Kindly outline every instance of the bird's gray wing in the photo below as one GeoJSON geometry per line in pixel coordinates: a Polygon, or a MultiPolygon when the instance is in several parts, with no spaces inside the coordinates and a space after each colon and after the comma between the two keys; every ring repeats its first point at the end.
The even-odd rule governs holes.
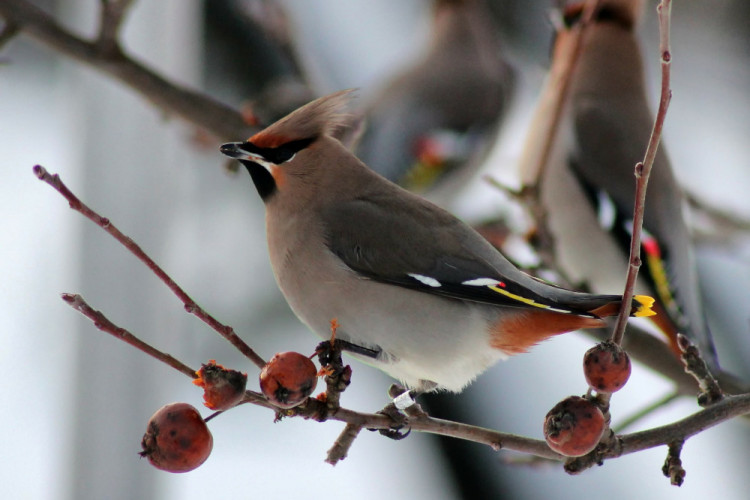
{"type": "Polygon", "coordinates": [[[396,197],[369,196],[338,203],[323,210],[324,227],[328,248],[348,267],[365,278],[439,295],[475,302],[516,307],[544,309],[591,316],[586,312],[620,297],[617,296],[593,296],[570,291],[541,282],[521,272],[494,249],[476,232],[448,213],[427,203],[415,203],[416,198],[411,198],[409,204],[396,197]]]}

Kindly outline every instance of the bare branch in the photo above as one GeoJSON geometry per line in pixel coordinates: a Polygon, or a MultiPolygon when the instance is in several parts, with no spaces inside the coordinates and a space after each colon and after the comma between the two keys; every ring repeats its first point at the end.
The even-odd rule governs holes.
{"type": "Polygon", "coordinates": [[[262,369],[266,362],[238,336],[231,327],[221,323],[203,309],[159,266],[130,238],[125,235],[111,223],[109,219],[101,216],[80,201],[67,187],[60,179],[57,174],[51,175],[41,166],[37,165],[33,169],[36,176],[54,188],[68,201],[71,208],[79,212],[104,230],[124,246],[153,272],[183,303],[186,311],[193,314],[207,324],[216,331],[257,366],[262,369]]]}
{"type": "Polygon", "coordinates": [[[701,392],[698,397],[698,403],[702,406],[708,406],[714,404],[722,399],[725,396],[716,379],[710,371],[705,361],[701,356],[697,347],[691,343],[687,337],[679,333],[677,337],[678,346],[682,352],[681,359],[685,367],[685,371],[696,379],[699,385],[701,392]]]}
{"type": "Polygon", "coordinates": [[[597,458],[605,459],[618,457],[622,455],[634,453],[659,446],[663,446],[680,440],[684,440],[729,419],[750,413],[750,394],[745,394],[738,396],[728,396],[712,406],[673,423],[651,429],[617,437],[618,449],[607,450],[601,457],[593,457],[589,455],[574,460],[566,464],[566,471],[573,473],[578,473],[598,463],[597,458]]]}
{"type": "Polygon", "coordinates": [[[132,4],[133,0],[100,0],[101,4],[99,34],[97,43],[103,53],[110,54],[120,52],[118,35],[128,9],[132,4]]]}
{"type": "Polygon", "coordinates": [[[156,72],[118,50],[114,52],[102,51],[98,43],[86,41],[60,26],[52,16],[25,0],[0,0],[0,16],[4,17],[7,23],[15,26],[52,49],[93,67],[117,79],[137,91],[159,108],[170,114],[174,114],[200,128],[205,129],[220,139],[234,139],[251,135],[253,128],[247,125],[239,112],[199,92],[185,88],[160,76],[156,72]]]}
{"type": "Polygon", "coordinates": [[[664,123],[672,94],[671,87],[671,59],[670,36],[671,0],[663,0],[657,8],[659,18],[660,36],[661,72],[661,89],[659,105],[646,151],[643,162],[636,165],[635,170],[636,184],[635,203],[628,270],[621,308],[611,339],[614,343],[621,344],[630,312],[638,273],[641,264],[640,251],[647,185],[661,138],[664,123]]]}
{"type": "Polygon", "coordinates": [[[328,450],[325,462],[335,466],[338,462],[346,458],[349,450],[354,441],[362,429],[362,427],[354,424],[347,424],[342,432],[336,440],[332,448],[328,450]]]}
{"type": "Polygon", "coordinates": [[[66,303],[93,321],[95,326],[100,330],[110,334],[173,368],[189,377],[196,378],[196,371],[173,357],[154,348],[150,345],[142,341],[127,330],[118,326],[113,323],[99,311],[92,309],[81,296],[77,294],[63,293],[62,298],[66,303]]]}
{"type": "Polygon", "coordinates": [[[682,466],[682,462],[680,456],[684,442],[683,440],[678,440],[668,445],[668,455],[663,466],[662,470],[665,476],[669,478],[672,485],[680,486],[683,484],[686,473],[685,469],[682,466]]]}

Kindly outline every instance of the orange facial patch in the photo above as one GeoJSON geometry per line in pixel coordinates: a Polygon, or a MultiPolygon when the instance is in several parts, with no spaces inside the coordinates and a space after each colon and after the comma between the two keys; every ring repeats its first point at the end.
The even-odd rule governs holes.
{"type": "Polygon", "coordinates": [[[276,184],[277,188],[282,188],[285,182],[285,173],[282,167],[278,165],[272,165],[270,171],[270,172],[273,177],[276,184]]]}
{"type": "Polygon", "coordinates": [[[552,336],[583,328],[593,328],[605,326],[605,322],[601,319],[539,310],[521,310],[503,314],[490,329],[490,346],[511,355],[527,352],[529,348],[552,336]]]}

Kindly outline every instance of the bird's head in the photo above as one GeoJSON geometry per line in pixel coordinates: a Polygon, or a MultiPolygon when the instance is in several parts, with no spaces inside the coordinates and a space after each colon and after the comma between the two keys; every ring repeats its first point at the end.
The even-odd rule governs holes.
{"type": "Polygon", "coordinates": [[[353,90],[344,90],[315,100],[300,108],[249,138],[247,141],[223,144],[220,149],[223,154],[238,160],[247,168],[262,199],[267,201],[284,188],[291,177],[308,177],[313,176],[316,166],[310,155],[322,138],[333,135],[337,130],[348,125],[351,117],[343,112],[353,95],[353,90]]]}

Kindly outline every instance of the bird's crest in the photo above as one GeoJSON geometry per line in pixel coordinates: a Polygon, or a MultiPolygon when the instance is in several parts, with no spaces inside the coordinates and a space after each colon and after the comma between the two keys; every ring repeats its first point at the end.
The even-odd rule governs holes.
{"type": "Polygon", "coordinates": [[[251,137],[248,141],[261,148],[275,148],[292,141],[316,138],[323,135],[333,135],[337,130],[349,126],[352,116],[344,112],[350,101],[354,96],[354,89],[347,89],[317,99],[298,109],[251,137]]]}

